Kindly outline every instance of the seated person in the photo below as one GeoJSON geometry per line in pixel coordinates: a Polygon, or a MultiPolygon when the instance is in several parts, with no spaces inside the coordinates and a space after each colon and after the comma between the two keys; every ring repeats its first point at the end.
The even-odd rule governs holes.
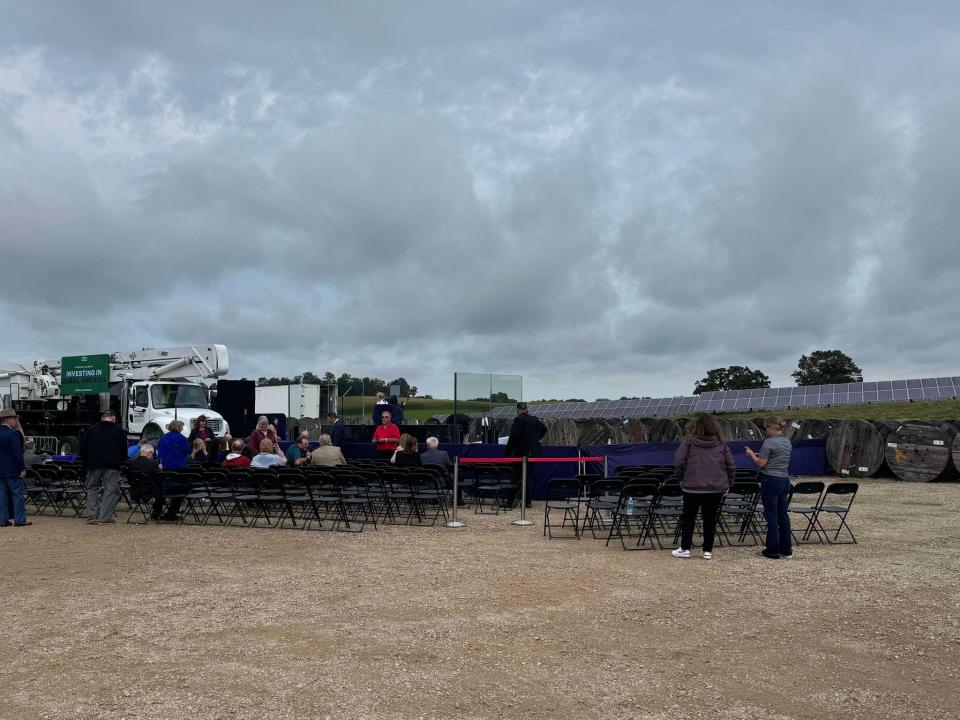
{"type": "Polygon", "coordinates": [[[159,464],[155,456],[155,449],[149,443],[134,447],[139,447],[138,455],[130,462],[129,469],[131,472],[148,475],[160,471],[159,464]]]}
{"type": "Polygon", "coordinates": [[[244,446],[244,441],[240,439],[235,439],[231,445],[231,451],[226,456],[221,466],[226,469],[235,468],[248,468],[251,464],[251,459],[243,454],[244,446]]]}
{"type": "Polygon", "coordinates": [[[421,456],[421,464],[425,466],[429,465],[440,467],[443,471],[445,476],[449,476],[449,472],[453,465],[452,461],[449,455],[446,451],[438,449],[439,442],[438,438],[432,436],[427,438],[426,443],[428,448],[421,456]]]}
{"type": "Polygon", "coordinates": [[[409,434],[405,433],[400,436],[400,444],[395,451],[390,462],[400,466],[421,466],[421,459],[418,450],[418,444],[416,438],[409,434]]]}
{"type": "Polygon", "coordinates": [[[250,467],[255,468],[267,468],[280,465],[286,465],[286,458],[273,453],[275,444],[271,439],[263,439],[260,444],[260,452],[250,461],[250,467]]]}
{"type": "Polygon", "coordinates": [[[140,449],[145,445],[152,444],[148,439],[142,437],[139,442],[129,447],[127,455],[132,460],[138,457],[140,453],[140,449]]]}
{"type": "Polygon", "coordinates": [[[36,453],[35,441],[31,439],[26,441],[23,447],[23,458],[25,467],[33,467],[31,466],[42,464],[48,460],[50,456],[46,456],[36,453]]]}
{"type": "Polygon", "coordinates": [[[339,447],[333,446],[331,437],[327,434],[321,434],[319,438],[319,446],[310,454],[310,462],[311,466],[334,466],[345,465],[346,461],[339,447]]]}
{"type": "Polygon", "coordinates": [[[152,477],[152,491],[154,500],[150,517],[153,521],[162,520],[173,522],[179,520],[179,513],[181,502],[180,498],[171,498],[169,508],[164,512],[163,484],[159,475],[160,466],[155,457],[155,450],[151,444],[140,445],[140,452],[136,458],[130,462],[129,468],[130,472],[152,477]]]}
{"type": "Polygon", "coordinates": [[[309,437],[306,433],[302,433],[298,442],[289,446],[286,452],[287,465],[298,467],[308,465],[310,461],[309,437]]]}
{"type": "Polygon", "coordinates": [[[187,466],[206,466],[208,457],[206,451],[206,444],[204,440],[200,438],[193,439],[191,452],[187,459],[187,466]]]}

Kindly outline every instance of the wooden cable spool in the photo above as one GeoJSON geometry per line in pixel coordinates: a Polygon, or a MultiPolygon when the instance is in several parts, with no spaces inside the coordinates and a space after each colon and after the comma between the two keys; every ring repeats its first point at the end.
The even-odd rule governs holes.
{"type": "Polygon", "coordinates": [[[826,450],[827,460],[835,472],[844,477],[859,478],[872,476],[879,471],[884,461],[884,438],[870,422],[862,420],[845,420],[832,428],[827,437],[826,450]]]}
{"type": "Polygon", "coordinates": [[[955,479],[957,472],[952,455],[952,447],[958,432],[953,427],[947,424],[908,421],[887,435],[884,450],[884,456],[892,472],[898,479],[911,482],[926,482],[955,479]]]}
{"type": "Polygon", "coordinates": [[[649,442],[676,442],[681,440],[684,435],[683,431],[673,419],[669,418],[657,418],[648,429],[649,442]]]}
{"type": "Polygon", "coordinates": [[[762,428],[762,421],[760,428],[753,420],[740,419],[728,421],[730,436],[729,440],[742,441],[762,441],[767,437],[762,428]]]}
{"type": "Polygon", "coordinates": [[[795,421],[787,421],[783,431],[784,435],[791,440],[826,439],[832,429],[839,421],[832,420],[810,419],[795,421]]]}
{"type": "Polygon", "coordinates": [[[641,443],[647,441],[647,426],[639,419],[631,418],[628,420],[629,426],[629,432],[634,442],[641,443]]]}

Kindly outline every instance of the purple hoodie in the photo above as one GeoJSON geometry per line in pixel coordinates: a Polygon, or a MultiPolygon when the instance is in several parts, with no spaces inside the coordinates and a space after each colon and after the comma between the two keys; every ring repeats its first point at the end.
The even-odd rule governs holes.
{"type": "Polygon", "coordinates": [[[681,443],[675,455],[674,461],[681,486],[686,492],[721,493],[728,491],[733,484],[735,464],[728,446],[717,438],[701,438],[687,435],[681,443]]]}

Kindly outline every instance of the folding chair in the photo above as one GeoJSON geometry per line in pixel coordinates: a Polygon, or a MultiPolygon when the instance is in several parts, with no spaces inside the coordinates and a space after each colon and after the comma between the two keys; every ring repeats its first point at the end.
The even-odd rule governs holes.
{"type": "Polygon", "coordinates": [[[665,548],[662,538],[669,537],[671,546],[675,546],[679,543],[681,528],[683,490],[678,482],[666,482],[659,486],[650,514],[649,531],[661,549],[665,548]]]}
{"type": "Polygon", "coordinates": [[[815,542],[808,539],[811,533],[815,532],[817,536],[817,543],[825,542],[814,523],[826,484],[820,481],[806,481],[792,485],[789,496],[787,512],[802,516],[806,522],[802,531],[798,533],[791,525],[794,544],[805,542],[815,542]]]}
{"type": "Polygon", "coordinates": [[[725,496],[718,512],[717,539],[721,545],[735,546],[742,545],[756,545],[762,540],[757,522],[758,513],[757,508],[760,497],[760,485],[756,482],[741,482],[735,483],[725,496]],[[752,542],[744,542],[749,533],[752,542]]]}
{"type": "Polygon", "coordinates": [[[832,483],[826,487],[819,506],[813,520],[814,525],[819,532],[823,532],[829,544],[856,544],[857,541],[848,523],[847,518],[859,488],[859,484],[854,482],[842,483],[832,483]],[[825,528],[820,519],[825,515],[836,517],[838,522],[833,538],[829,538],[829,531],[835,528],[825,528]],[[844,529],[851,539],[839,542],[838,537],[844,529]],[[830,504],[831,499],[834,504],[830,504]]]}
{"type": "Polygon", "coordinates": [[[543,535],[553,539],[552,529],[556,527],[562,529],[566,527],[572,527],[574,535],[570,536],[557,536],[565,538],[580,539],[579,517],[580,501],[582,482],[580,478],[549,478],[546,491],[547,495],[544,513],[544,522],[543,535]],[[550,522],[551,511],[563,511],[562,521],[559,526],[550,522]]]}
{"type": "Polygon", "coordinates": [[[623,486],[634,481],[624,479],[628,476],[623,476],[619,478],[598,479],[590,485],[585,494],[585,504],[583,522],[581,534],[585,533],[588,529],[594,539],[603,539],[597,535],[597,528],[605,529],[606,526],[613,522],[614,516],[613,511],[617,508],[623,486]]]}
{"type": "Polygon", "coordinates": [[[624,550],[632,550],[655,549],[651,532],[652,514],[658,493],[658,485],[650,483],[627,483],[622,488],[615,508],[612,513],[613,518],[606,542],[607,547],[615,536],[619,539],[624,550]],[[635,546],[628,547],[627,538],[633,539],[637,539],[635,546]]]}
{"type": "Polygon", "coordinates": [[[126,522],[131,524],[138,513],[143,518],[142,525],[150,522],[155,493],[154,479],[152,475],[142,473],[130,472],[128,476],[128,498],[130,509],[126,522]]]}

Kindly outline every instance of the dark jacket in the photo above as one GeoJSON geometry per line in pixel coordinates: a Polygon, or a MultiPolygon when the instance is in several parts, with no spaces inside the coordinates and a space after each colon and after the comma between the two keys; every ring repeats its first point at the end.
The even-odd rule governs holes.
{"type": "Polygon", "coordinates": [[[128,457],[127,452],[128,448],[126,432],[116,422],[100,421],[88,428],[81,440],[80,453],[84,459],[88,470],[119,469],[128,457]]]}
{"type": "Polygon", "coordinates": [[[159,471],[159,465],[156,459],[152,458],[147,458],[143,456],[138,456],[130,462],[129,469],[132,472],[144,474],[151,474],[159,471]]]}
{"type": "Polygon", "coordinates": [[[157,446],[157,456],[161,465],[164,470],[173,470],[185,468],[187,464],[186,458],[190,455],[192,448],[191,444],[181,433],[172,431],[164,434],[160,439],[157,446]]]}
{"type": "Polygon", "coordinates": [[[345,432],[344,422],[338,419],[332,426],[330,431],[331,441],[331,445],[338,447],[342,445],[345,432]]]}
{"type": "MultiPolygon", "coordinates": [[[[0,425],[0,477],[12,478],[17,477],[24,471],[23,444],[20,433],[6,425],[0,425]]],[[[5,487],[2,491],[6,492],[5,487]]]]}
{"type": "Polygon", "coordinates": [[[682,441],[676,452],[674,462],[681,486],[685,491],[720,493],[726,492],[733,485],[735,465],[731,452],[728,446],[718,438],[701,438],[687,435],[682,441]]]}
{"type": "MultiPolygon", "coordinates": [[[[216,449],[216,442],[218,438],[216,434],[208,427],[207,430],[207,435],[206,444],[208,449],[216,449]]],[[[188,441],[192,444],[195,439],[199,439],[200,436],[198,428],[194,427],[189,434],[188,441]]]]}
{"type": "Polygon", "coordinates": [[[395,465],[403,467],[406,466],[421,466],[421,460],[420,455],[416,452],[410,452],[400,451],[396,453],[395,461],[395,465]]]}
{"type": "Polygon", "coordinates": [[[517,415],[511,426],[506,449],[507,457],[539,456],[540,452],[540,441],[547,432],[547,428],[538,418],[524,412],[517,415]]]}

